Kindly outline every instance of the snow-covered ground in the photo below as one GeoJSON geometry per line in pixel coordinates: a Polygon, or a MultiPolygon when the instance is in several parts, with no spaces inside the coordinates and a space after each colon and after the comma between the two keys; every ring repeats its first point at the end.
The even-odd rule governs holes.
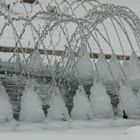
{"type": "Polygon", "coordinates": [[[57,140],[55,139],[62,140],[67,140],[65,139],[72,140],[70,139],[77,140],[113,140],[139,140],[140,135],[139,131],[140,127],[138,126],[134,127],[134,125],[136,125],[140,124],[140,121],[136,120],[127,120],[117,119],[113,120],[104,120],[84,121],[76,121],[62,122],[58,121],[39,123],[21,123],[13,121],[13,122],[3,125],[2,123],[0,126],[0,139],[3,140],[23,140],[27,139],[40,140],[47,140],[45,139],[53,140],[57,140]]]}

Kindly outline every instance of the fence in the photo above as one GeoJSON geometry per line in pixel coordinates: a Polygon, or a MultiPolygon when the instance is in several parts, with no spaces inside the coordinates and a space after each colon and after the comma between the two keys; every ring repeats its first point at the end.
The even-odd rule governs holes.
{"type": "MultiPolygon", "coordinates": [[[[111,88],[115,89],[115,95],[118,91],[118,84],[120,80],[130,81],[130,77],[123,67],[120,60],[123,60],[127,62],[130,57],[130,53],[132,52],[136,67],[140,68],[139,59],[138,57],[140,49],[140,19],[129,8],[112,4],[105,4],[95,0],[74,0],[70,2],[69,0],[53,0],[45,2],[41,1],[30,5],[18,1],[9,4],[4,0],[0,2],[1,9],[0,12],[0,20],[2,21],[0,25],[0,52],[13,52],[13,55],[9,57],[9,62],[1,62],[1,67],[0,69],[1,73],[7,76],[3,82],[6,88],[8,77],[13,77],[15,74],[20,77],[21,75],[25,78],[35,78],[39,83],[44,84],[51,82],[56,85],[66,90],[69,85],[72,85],[73,81],[76,81],[74,86],[81,83],[88,86],[92,85],[95,78],[101,78],[107,86],[108,92],[112,92],[111,88]],[[80,78],[79,71],[77,68],[79,61],[85,54],[90,56],[93,64],[96,75],[87,77],[84,79],[80,78]],[[120,79],[116,78],[116,74],[107,59],[104,61],[109,71],[111,78],[108,80],[104,80],[104,78],[101,74],[101,69],[97,64],[97,58],[103,55],[108,59],[112,58],[115,62],[116,67],[119,71],[119,74],[123,75],[120,79]],[[114,86],[110,85],[113,81],[114,86]],[[31,55],[27,55],[28,52],[31,55]],[[40,56],[41,53],[44,56],[40,56]],[[85,79],[85,82],[81,81],[85,79]],[[45,79],[43,83],[43,78],[45,79]]],[[[71,92],[73,94],[72,88],[67,93],[71,92]]],[[[137,86],[133,88],[137,91],[137,86]]],[[[16,97],[17,93],[13,91],[16,97]]],[[[22,83],[23,86],[26,83],[22,83]]]]}

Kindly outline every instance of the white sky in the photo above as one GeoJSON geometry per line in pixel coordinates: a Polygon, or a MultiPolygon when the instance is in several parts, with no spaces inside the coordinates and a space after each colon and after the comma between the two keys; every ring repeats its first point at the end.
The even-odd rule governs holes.
{"type": "Polygon", "coordinates": [[[140,0],[98,0],[101,2],[105,2],[117,4],[125,6],[127,6],[132,10],[140,17],[140,0]]]}

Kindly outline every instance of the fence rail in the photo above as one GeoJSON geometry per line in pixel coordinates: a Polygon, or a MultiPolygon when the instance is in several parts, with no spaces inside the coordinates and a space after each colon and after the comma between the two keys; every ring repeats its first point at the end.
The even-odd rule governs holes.
{"type": "MultiPolygon", "coordinates": [[[[17,51],[15,52],[22,53],[24,52],[28,54],[34,51],[34,48],[17,48],[15,49],[14,47],[0,46],[0,52],[8,53],[12,53],[16,51],[15,50],[17,51]]],[[[65,51],[61,50],[54,50],[48,49],[50,50],[46,50],[46,53],[49,55],[54,55],[55,53],[55,56],[61,56],[65,54],[65,51]]],[[[123,56],[125,55],[117,55],[115,56],[119,59],[117,60],[125,60],[123,59],[129,60],[130,56],[129,55],[123,56]]],[[[90,57],[92,58],[93,56],[96,60],[99,56],[99,53],[90,53],[90,57]]],[[[112,55],[110,54],[104,54],[106,59],[110,59],[112,55]]],[[[45,55],[45,53],[44,49],[39,49],[40,54],[45,55]]],[[[77,52],[73,53],[76,55],[74,56],[78,56],[77,52]]],[[[137,58],[140,60],[140,57],[137,58]]]]}

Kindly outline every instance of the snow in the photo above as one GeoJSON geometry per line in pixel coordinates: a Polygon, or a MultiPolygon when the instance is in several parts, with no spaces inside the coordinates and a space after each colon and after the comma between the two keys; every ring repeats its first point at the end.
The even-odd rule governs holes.
{"type": "Polygon", "coordinates": [[[22,121],[26,121],[37,122],[44,121],[45,119],[45,115],[42,109],[42,105],[39,97],[35,91],[34,90],[34,84],[33,86],[34,82],[30,80],[27,83],[26,88],[25,86],[25,91],[23,92],[23,96],[21,98],[21,104],[20,119],[22,121]]]}
{"type": "Polygon", "coordinates": [[[128,128],[125,132],[125,134],[129,136],[131,139],[138,140],[138,139],[140,136],[139,129],[140,131],[140,126],[135,126],[128,128]]]}
{"type": "Polygon", "coordinates": [[[74,119],[81,120],[85,120],[92,119],[93,117],[91,106],[89,100],[83,87],[84,86],[79,86],[77,92],[76,90],[76,95],[74,96],[73,103],[74,104],[73,108],[71,112],[71,117],[74,119]]]}
{"type": "Polygon", "coordinates": [[[6,123],[4,126],[0,125],[0,135],[1,139],[12,140],[22,140],[29,139],[40,140],[38,139],[44,140],[48,139],[53,140],[60,139],[62,140],[67,139],[71,139],[78,140],[76,139],[87,140],[94,140],[92,139],[99,140],[113,140],[111,139],[117,140],[139,140],[139,126],[135,125],[140,125],[140,121],[138,120],[125,120],[121,119],[117,118],[119,119],[104,120],[88,121],[71,121],[67,122],[57,121],[50,122],[36,123],[23,123],[14,121],[9,123],[6,123]],[[135,139],[131,138],[135,136],[135,139]]]}
{"type": "Polygon", "coordinates": [[[52,92],[51,90],[52,93],[50,101],[50,106],[48,110],[47,119],[54,120],[69,120],[69,117],[68,110],[67,110],[65,102],[61,94],[60,93],[59,89],[56,87],[54,87],[52,92]]]}
{"type": "Polygon", "coordinates": [[[109,96],[106,92],[106,88],[105,87],[101,81],[95,81],[94,85],[92,86],[90,91],[91,93],[90,97],[90,101],[92,106],[92,111],[95,118],[112,118],[114,116],[113,113],[113,109],[111,104],[111,100],[109,96]]]}
{"type": "Polygon", "coordinates": [[[0,123],[10,121],[13,119],[13,115],[12,106],[11,106],[9,98],[7,93],[3,85],[2,84],[1,80],[0,82],[0,123]]]}

